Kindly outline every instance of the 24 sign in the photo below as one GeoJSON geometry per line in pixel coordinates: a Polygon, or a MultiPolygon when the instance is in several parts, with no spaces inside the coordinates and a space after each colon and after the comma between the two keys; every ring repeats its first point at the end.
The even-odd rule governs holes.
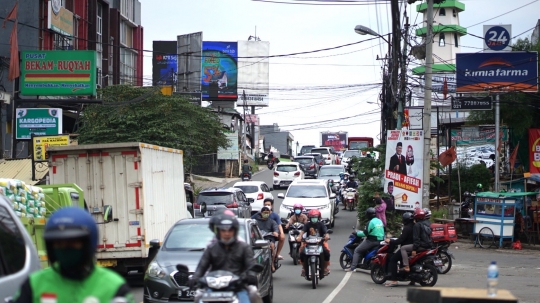
{"type": "Polygon", "coordinates": [[[498,51],[502,51],[511,50],[510,44],[511,40],[511,25],[500,25],[494,26],[488,25],[484,25],[484,50],[498,51]]]}

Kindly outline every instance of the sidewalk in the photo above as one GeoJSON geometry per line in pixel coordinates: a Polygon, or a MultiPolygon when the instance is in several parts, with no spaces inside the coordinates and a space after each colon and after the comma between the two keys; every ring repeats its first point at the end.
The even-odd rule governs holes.
{"type": "MultiPolygon", "coordinates": [[[[535,245],[527,244],[522,242],[522,250],[515,250],[510,247],[506,247],[500,248],[492,247],[487,250],[501,253],[512,254],[527,254],[540,255],[540,244],[535,245]]],[[[460,238],[450,246],[450,249],[467,249],[484,250],[488,248],[483,248],[478,245],[477,244],[475,248],[475,241],[467,238],[460,238]]]]}

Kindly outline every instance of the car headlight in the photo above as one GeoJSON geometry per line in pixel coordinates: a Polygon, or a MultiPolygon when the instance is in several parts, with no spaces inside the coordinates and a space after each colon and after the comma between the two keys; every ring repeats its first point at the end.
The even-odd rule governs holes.
{"type": "Polygon", "coordinates": [[[160,267],[158,263],[156,262],[151,262],[148,267],[147,271],[147,275],[151,277],[158,278],[160,279],[166,276],[166,273],[164,269],[160,267]]]}
{"type": "Polygon", "coordinates": [[[230,282],[232,278],[232,276],[224,276],[220,277],[206,277],[206,282],[209,287],[215,289],[220,289],[228,287],[230,282]]]}

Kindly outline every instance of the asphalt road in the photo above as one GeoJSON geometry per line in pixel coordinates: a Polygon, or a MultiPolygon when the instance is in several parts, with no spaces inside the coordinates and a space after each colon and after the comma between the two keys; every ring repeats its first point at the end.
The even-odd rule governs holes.
{"type": "MultiPolygon", "coordinates": [[[[346,274],[339,265],[339,258],[340,252],[356,222],[356,212],[340,210],[336,217],[336,221],[330,241],[331,255],[331,274],[319,282],[318,289],[312,290],[310,282],[300,276],[300,265],[294,266],[288,254],[289,250],[286,242],[281,254],[286,258],[281,263],[281,267],[274,275],[274,302],[311,302],[315,303],[344,302],[388,303],[393,302],[406,302],[407,283],[402,283],[400,287],[390,288],[374,284],[371,279],[368,271],[346,274]]],[[[509,289],[522,302],[540,302],[540,252],[535,250],[531,251],[527,250],[520,251],[473,248],[469,242],[458,243],[450,247],[456,258],[452,268],[448,274],[440,275],[436,287],[454,287],[485,288],[487,267],[492,260],[497,261],[500,273],[499,288],[509,289]]],[[[272,172],[265,170],[254,175],[253,180],[264,181],[271,186],[272,180],[272,172]]],[[[135,294],[136,302],[142,302],[143,288],[139,285],[132,285],[135,294]]],[[[285,193],[286,189],[272,191],[276,201],[274,207],[277,211],[282,200],[277,198],[277,193],[285,193]]]]}

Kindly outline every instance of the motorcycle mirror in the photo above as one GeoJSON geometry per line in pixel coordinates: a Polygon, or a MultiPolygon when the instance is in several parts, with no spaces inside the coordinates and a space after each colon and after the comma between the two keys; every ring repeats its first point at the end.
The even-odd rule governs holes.
{"type": "Polygon", "coordinates": [[[333,232],[333,230],[332,229],[328,229],[327,232],[328,234],[332,234],[333,232]]]}
{"type": "Polygon", "coordinates": [[[182,264],[178,264],[177,263],[176,268],[179,272],[185,273],[189,273],[189,269],[186,265],[182,264]]]}
{"type": "Polygon", "coordinates": [[[255,264],[249,269],[254,272],[259,273],[263,271],[264,267],[263,265],[256,263],[258,264],[255,264]]]}

